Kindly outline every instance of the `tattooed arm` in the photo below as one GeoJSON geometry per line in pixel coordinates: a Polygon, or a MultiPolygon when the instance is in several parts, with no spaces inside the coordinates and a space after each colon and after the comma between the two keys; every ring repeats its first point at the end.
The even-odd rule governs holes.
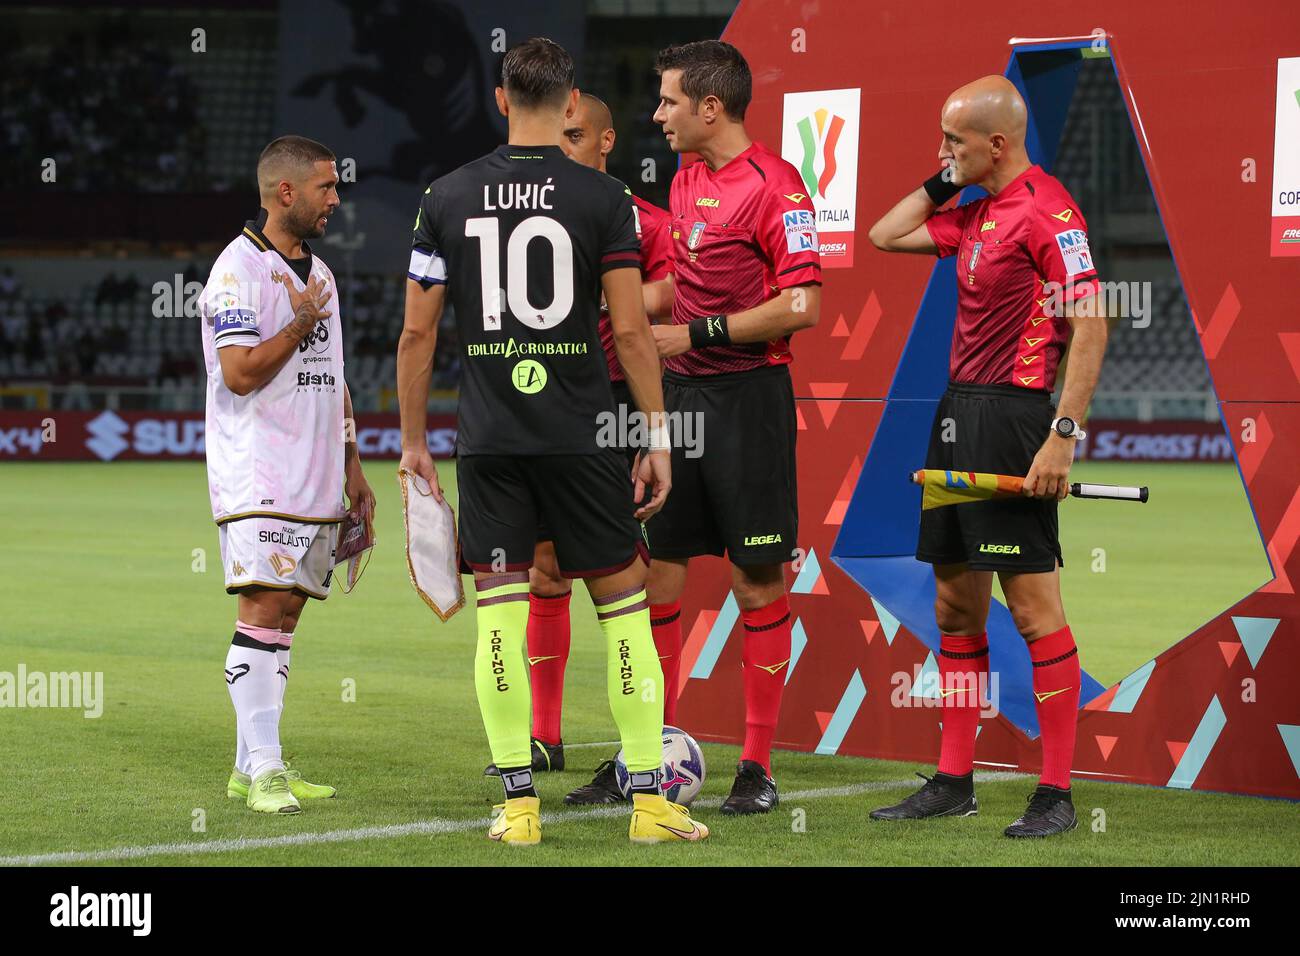
{"type": "Polygon", "coordinates": [[[263,386],[278,373],[319,320],[333,314],[323,309],[333,293],[323,292],[323,284],[312,276],[303,292],[296,292],[291,282],[286,278],[283,283],[288,291],[294,314],[293,319],[278,333],[254,347],[228,346],[218,350],[223,377],[228,388],[237,395],[244,396],[263,386]]]}

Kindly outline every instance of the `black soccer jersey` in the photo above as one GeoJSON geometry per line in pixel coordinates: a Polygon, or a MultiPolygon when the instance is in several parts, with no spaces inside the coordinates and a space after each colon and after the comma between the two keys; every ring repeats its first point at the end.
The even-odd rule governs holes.
{"type": "Polygon", "coordinates": [[[598,415],[613,408],[610,382],[598,332],[601,275],[609,268],[640,268],[639,247],[630,192],[617,180],[568,159],[559,147],[505,146],[435,181],[425,192],[416,221],[409,277],[424,284],[446,282],[459,336],[462,367],[457,450],[460,455],[588,454],[597,452],[598,415]]]}

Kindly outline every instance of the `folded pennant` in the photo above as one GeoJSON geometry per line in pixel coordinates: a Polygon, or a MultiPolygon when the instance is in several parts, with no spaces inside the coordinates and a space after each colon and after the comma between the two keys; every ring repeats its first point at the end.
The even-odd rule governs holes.
{"type": "Polygon", "coordinates": [[[445,622],[465,604],[464,586],[460,573],[455,517],[449,504],[437,500],[431,491],[421,490],[428,485],[410,471],[400,470],[398,476],[402,492],[408,571],[412,585],[434,613],[445,622]]]}
{"type": "Polygon", "coordinates": [[[996,474],[932,469],[913,471],[911,481],[923,487],[922,509],[926,510],[958,503],[1001,497],[1020,496],[1024,478],[996,474]]]}

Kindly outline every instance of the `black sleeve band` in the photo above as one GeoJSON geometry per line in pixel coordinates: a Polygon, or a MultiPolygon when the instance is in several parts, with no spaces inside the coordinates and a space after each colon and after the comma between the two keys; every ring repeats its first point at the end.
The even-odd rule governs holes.
{"type": "Polygon", "coordinates": [[[726,314],[693,319],[688,324],[690,338],[692,348],[699,348],[731,344],[726,314]]]}
{"type": "Polygon", "coordinates": [[[962,187],[945,178],[945,174],[950,167],[945,167],[923,183],[923,187],[933,203],[937,206],[941,206],[961,191],[962,187]]]}

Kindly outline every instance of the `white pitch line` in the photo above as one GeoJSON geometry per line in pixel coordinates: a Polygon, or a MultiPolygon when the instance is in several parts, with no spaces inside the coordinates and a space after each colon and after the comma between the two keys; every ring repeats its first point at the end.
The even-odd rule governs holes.
{"type": "MultiPolygon", "coordinates": [[[[398,838],[420,835],[435,835],[481,829],[490,825],[490,818],[467,820],[450,820],[434,818],[410,823],[254,838],[221,839],[189,843],[182,842],[121,847],[94,851],[68,851],[22,856],[0,857],[0,866],[30,866],[52,864],[135,860],[159,856],[229,853],[260,849],[398,838]]],[[[835,787],[791,792],[780,797],[784,802],[857,795],[863,793],[901,788],[913,784],[915,777],[897,780],[873,781],[835,787]]],[[[627,815],[627,806],[615,805],[544,813],[547,823],[560,823],[575,819],[627,815]]],[[[996,772],[979,772],[974,775],[975,782],[998,782],[1021,778],[1028,775],[996,772]]],[[[709,809],[718,808],[724,800],[720,796],[696,800],[691,806],[709,809]]]]}

